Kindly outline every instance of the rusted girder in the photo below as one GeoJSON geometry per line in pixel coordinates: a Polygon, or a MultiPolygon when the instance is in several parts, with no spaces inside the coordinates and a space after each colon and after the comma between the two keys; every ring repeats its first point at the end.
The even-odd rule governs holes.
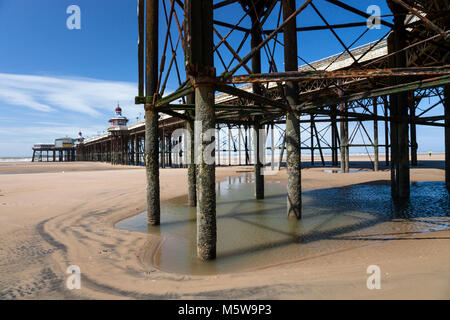
{"type": "Polygon", "coordinates": [[[284,28],[288,22],[295,18],[299,14],[313,1],[311,0],[306,0],[299,8],[288,17],[284,21],[281,25],[268,36],[257,46],[252,49],[249,54],[246,55],[239,64],[236,65],[233,69],[228,72],[224,72],[221,76],[222,79],[226,79],[231,76],[244,64],[248,62],[258,51],[284,28]]]}
{"type": "Polygon", "coordinates": [[[430,88],[444,85],[450,83],[450,76],[446,75],[440,77],[417,81],[410,83],[401,84],[387,87],[383,88],[379,88],[358,93],[347,95],[340,97],[321,99],[316,100],[314,99],[308,102],[305,102],[295,106],[295,109],[301,112],[305,112],[306,109],[310,109],[332,105],[344,102],[354,101],[374,97],[382,96],[390,94],[410,91],[420,89],[430,88]]]}
{"type": "Polygon", "coordinates": [[[247,83],[261,83],[285,81],[300,81],[309,80],[332,79],[357,78],[374,78],[378,77],[407,76],[425,76],[448,75],[450,74],[450,65],[444,65],[446,66],[434,67],[420,67],[398,68],[374,69],[369,69],[363,70],[357,69],[329,71],[320,70],[312,71],[294,71],[267,73],[261,74],[237,75],[233,76],[226,80],[226,83],[232,83],[236,84],[247,83]]]}
{"type": "Polygon", "coordinates": [[[225,93],[254,101],[262,105],[265,105],[283,109],[284,110],[288,110],[288,106],[279,101],[274,100],[264,97],[260,95],[245,91],[244,90],[229,86],[225,84],[220,83],[216,83],[216,88],[217,90],[225,93]]]}
{"type": "MultiPolygon", "coordinates": [[[[298,32],[310,31],[323,30],[336,29],[354,27],[366,26],[368,22],[352,22],[354,23],[335,24],[333,25],[317,26],[297,27],[296,30],[298,32]]],[[[267,29],[262,32],[265,34],[269,34],[273,32],[275,30],[267,29]]]]}
{"type": "MultiPolygon", "coordinates": [[[[252,111],[266,111],[269,109],[264,107],[256,105],[231,105],[219,104],[215,104],[215,110],[238,111],[245,111],[243,110],[252,111]]],[[[195,104],[171,104],[166,106],[159,109],[161,112],[165,112],[167,110],[194,110],[195,108],[195,104]]],[[[282,111],[282,109],[278,108],[270,108],[270,110],[278,111],[282,111]]]]}
{"type": "Polygon", "coordinates": [[[224,6],[237,2],[239,1],[237,0],[225,0],[223,1],[222,1],[213,5],[213,9],[217,9],[224,6]]]}

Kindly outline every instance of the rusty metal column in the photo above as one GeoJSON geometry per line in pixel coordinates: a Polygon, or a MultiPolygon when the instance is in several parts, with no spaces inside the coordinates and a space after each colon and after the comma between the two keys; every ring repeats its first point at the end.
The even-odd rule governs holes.
{"type": "Polygon", "coordinates": [[[231,166],[231,145],[232,139],[231,128],[232,127],[228,126],[228,145],[227,143],[228,147],[228,165],[231,166]]]}
{"type": "Polygon", "coordinates": [[[165,137],[164,126],[161,133],[160,141],[161,147],[160,158],[161,168],[165,168],[166,160],[166,149],[165,145],[166,141],[166,135],[165,137]]]}
{"type": "MultiPolygon", "coordinates": [[[[189,119],[186,123],[186,132],[189,136],[189,138],[185,139],[186,145],[187,158],[188,172],[188,205],[194,207],[195,207],[197,202],[196,183],[196,176],[195,151],[194,126],[194,112],[188,110],[189,119]]],[[[187,104],[195,104],[195,96],[192,94],[187,96],[187,104]]]]}
{"type": "MultiPolygon", "coordinates": [[[[391,114],[392,119],[391,122],[391,152],[392,156],[391,165],[391,193],[393,198],[397,204],[402,205],[409,199],[410,193],[409,151],[408,126],[407,115],[408,117],[408,93],[403,93],[393,94],[390,96],[391,114]]],[[[407,12],[400,6],[390,1],[388,3],[394,16],[394,26],[392,36],[389,40],[388,45],[388,52],[391,53],[401,50],[406,46],[406,34],[404,22],[407,12]]],[[[390,60],[391,67],[406,67],[406,56],[405,52],[401,52],[394,55],[390,60]]],[[[400,84],[402,79],[394,78],[393,84],[400,84]]]]}
{"type": "MultiPolygon", "coordinates": [[[[188,138],[185,137],[185,150],[187,157],[186,157],[188,172],[188,205],[194,208],[197,204],[197,172],[195,154],[195,133],[194,131],[195,111],[186,111],[189,119],[186,123],[186,133],[188,136],[188,138]]],[[[190,30],[187,19],[185,19],[184,22],[185,33],[184,34],[184,40],[186,44],[189,39],[188,34],[185,30],[190,30]]],[[[186,96],[186,100],[187,104],[191,105],[191,104],[195,105],[195,94],[190,94],[186,96]]],[[[188,58],[191,52],[187,52],[190,46],[185,46],[185,54],[188,58]]]]}
{"type": "MultiPolygon", "coordinates": [[[[347,173],[349,168],[348,150],[348,124],[347,117],[341,114],[340,119],[340,142],[341,170],[343,173],[347,173]]],[[[346,112],[346,106],[343,102],[339,106],[342,113],[346,112]]]]}
{"type": "Polygon", "coordinates": [[[384,119],[385,138],[385,163],[387,167],[389,164],[389,127],[388,114],[389,106],[387,98],[387,96],[383,96],[384,108],[384,113],[385,121],[384,119]]]}
{"type": "Polygon", "coordinates": [[[260,139],[264,140],[260,133],[261,129],[260,119],[256,118],[254,121],[254,125],[253,129],[254,135],[253,141],[254,157],[254,163],[255,185],[255,199],[264,199],[264,176],[261,170],[263,165],[262,164],[262,153],[264,149],[263,146],[263,141],[260,139]]]}
{"type": "MultiPolygon", "coordinates": [[[[378,171],[379,169],[379,155],[378,136],[378,120],[377,118],[374,121],[374,171],[378,171]]],[[[377,99],[376,97],[372,99],[373,103],[373,111],[375,118],[378,114],[378,110],[377,99]]]]}
{"type": "Polygon", "coordinates": [[[331,125],[331,165],[333,166],[337,166],[337,161],[338,163],[337,156],[337,132],[336,119],[336,115],[334,114],[336,111],[336,106],[331,106],[331,109],[332,113],[330,117],[331,125]]]}
{"type": "Polygon", "coordinates": [[[204,0],[186,0],[184,3],[186,35],[186,67],[191,83],[195,88],[195,125],[197,176],[197,255],[199,259],[204,260],[215,259],[217,235],[216,230],[216,203],[215,180],[215,121],[214,92],[215,72],[213,58],[213,6],[212,1],[204,0]]]}
{"type": "Polygon", "coordinates": [[[314,118],[312,114],[310,116],[310,143],[311,161],[311,166],[313,166],[315,165],[314,160],[314,130],[313,132],[314,124],[314,118]]]}
{"type": "Polygon", "coordinates": [[[450,85],[446,85],[445,87],[444,85],[444,104],[445,124],[445,177],[447,190],[450,192],[450,85]]]}
{"type": "MultiPolygon", "coordinates": [[[[418,146],[417,142],[416,125],[415,123],[411,122],[410,125],[410,142],[411,162],[411,166],[417,166],[418,164],[417,152],[418,146]]],[[[410,109],[410,114],[411,120],[414,116],[415,118],[416,104],[415,106],[414,92],[410,92],[408,96],[409,103],[410,109]]]]}
{"type": "Polygon", "coordinates": [[[159,166],[158,159],[159,153],[158,130],[158,113],[154,104],[156,100],[156,93],[158,78],[158,8],[159,0],[147,0],[146,33],[146,94],[145,115],[145,152],[146,166],[147,188],[147,210],[148,224],[153,225],[160,225],[160,195],[159,172],[159,166]]]}
{"type": "Polygon", "coordinates": [[[217,165],[220,166],[221,164],[221,150],[220,131],[220,127],[218,124],[216,129],[217,131],[217,165]]]}
{"type": "Polygon", "coordinates": [[[274,134],[274,123],[272,122],[270,126],[271,126],[270,131],[271,129],[271,170],[273,171],[275,169],[274,165],[275,157],[274,134]]]}
{"type": "MultiPolygon", "coordinates": [[[[289,111],[286,115],[286,140],[287,158],[286,162],[287,166],[287,215],[300,219],[302,210],[301,187],[301,166],[300,127],[299,120],[293,112],[289,111]]],[[[284,51],[285,71],[297,71],[298,66],[297,55],[297,45],[296,22],[296,17],[286,24],[284,31],[284,51]]],[[[286,99],[290,106],[298,105],[298,86],[296,82],[286,82],[285,89],[286,99]]],[[[295,10],[295,0],[282,0],[283,10],[283,17],[285,21],[295,10]]]]}
{"type": "MultiPolygon", "coordinates": [[[[115,138],[114,133],[112,133],[111,140],[111,164],[115,165],[115,154],[116,156],[115,148],[116,150],[115,138]]],[[[89,151],[89,159],[91,162],[91,149],[93,148],[90,148],[89,151]]]]}
{"type": "Polygon", "coordinates": [[[173,153],[172,146],[172,137],[170,134],[167,138],[168,144],[168,152],[164,152],[168,154],[168,166],[172,168],[173,167],[172,154],[173,153]]]}
{"type": "Polygon", "coordinates": [[[137,132],[135,135],[135,142],[134,140],[135,145],[134,149],[135,153],[134,156],[135,154],[135,165],[138,166],[139,164],[139,140],[137,132]]]}
{"type": "Polygon", "coordinates": [[[239,123],[238,128],[238,163],[240,167],[241,164],[241,133],[242,135],[241,130],[241,126],[239,123]]]}
{"type": "MultiPolygon", "coordinates": [[[[255,117],[253,122],[253,139],[254,163],[255,185],[255,199],[264,199],[264,176],[261,169],[263,167],[261,159],[262,147],[262,143],[259,131],[260,131],[261,126],[259,117],[255,117]]],[[[252,23],[251,34],[251,49],[256,48],[262,41],[262,32],[259,18],[261,15],[263,7],[263,3],[261,0],[259,3],[255,3],[252,9],[249,11],[252,23]]],[[[252,71],[255,75],[261,73],[261,49],[255,52],[252,58],[252,71]]],[[[262,89],[259,83],[252,83],[252,89],[254,94],[262,95],[262,89]]]]}

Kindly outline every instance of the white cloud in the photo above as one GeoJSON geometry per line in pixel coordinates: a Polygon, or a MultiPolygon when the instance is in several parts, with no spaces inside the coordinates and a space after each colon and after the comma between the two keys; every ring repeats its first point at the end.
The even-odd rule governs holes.
{"type": "MultiPolygon", "coordinates": [[[[136,84],[127,82],[117,82],[86,78],[74,78],[11,74],[0,73],[0,104],[4,104],[24,107],[43,112],[54,112],[61,109],[84,114],[94,117],[99,117],[102,110],[112,110],[117,101],[120,101],[121,105],[134,105],[134,97],[137,92],[137,88],[136,84]]],[[[130,110],[133,116],[137,113],[130,110]]]]}
{"type": "MultiPolygon", "coordinates": [[[[72,137],[76,137],[80,128],[65,123],[37,122],[28,126],[18,125],[16,126],[0,127],[0,157],[19,156],[29,156],[31,153],[31,147],[37,143],[53,143],[55,138],[58,138],[66,136],[72,137]]],[[[81,129],[83,136],[88,137],[94,136],[106,130],[106,125],[86,125],[81,129]]]]}
{"type": "Polygon", "coordinates": [[[130,118],[130,122],[134,122],[139,114],[143,112],[143,107],[134,105],[134,97],[137,93],[137,85],[129,82],[122,82],[108,81],[89,78],[59,77],[0,73],[0,110],[4,110],[0,119],[0,156],[29,155],[33,144],[40,142],[53,142],[55,138],[68,135],[74,138],[80,129],[84,136],[94,136],[106,130],[108,123],[108,115],[113,115],[118,100],[126,116],[130,118]],[[41,113],[41,115],[35,117],[26,112],[28,110],[41,113]]]}

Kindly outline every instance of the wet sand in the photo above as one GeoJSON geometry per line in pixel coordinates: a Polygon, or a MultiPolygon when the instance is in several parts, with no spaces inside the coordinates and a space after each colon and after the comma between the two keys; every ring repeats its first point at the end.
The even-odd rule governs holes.
{"type": "MultiPolygon", "coordinates": [[[[367,241],[367,246],[352,248],[280,264],[250,272],[239,272],[217,275],[189,275],[164,272],[152,266],[153,256],[162,242],[160,236],[115,229],[114,223],[145,211],[145,172],[143,168],[93,163],[59,163],[9,164],[1,163],[0,168],[0,299],[56,299],[105,298],[122,299],[229,298],[320,299],[325,298],[362,299],[431,298],[450,299],[450,230],[395,235],[392,241],[367,241]],[[82,289],[69,291],[65,286],[68,265],[80,265],[82,276],[82,289]],[[382,275],[381,290],[368,290],[366,268],[373,264],[380,266],[382,275]]],[[[312,190],[366,183],[387,184],[390,178],[390,171],[374,172],[364,170],[343,175],[324,172],[324,167],[306,168],[302,172],[303,186],[312,190]]],[[[186,169],[161,169],[161,199],[164,201],[185,195],[187,191],[186,169]]],[[[442,155],[433,154],[431,163],[427,155],[420,155],[421,165],[411,171],[411,181],[443,181],[442,155]]],[[[241,171],[251,171],[251,167],[219,167],[216,180],[220,181],[229,176],[239,176],[241,171]]],[[[266,177],[268,181],[286,181],[286,172],[282,169],[278,175],[266,177]]],[[[360,163],[359,167],[368,167],[369,162],[363,156],[355,157],[360,163]]]]}
{"type": "Polygon", "coordinates": [[[196,209],[186,206],[187,196],[161,202],[161,226],[148,226],[146,212],[118,222],[114,227],[125,230],[138,231],[160,236],[164,239],[153,256],[153,263],[155,267],[166,272],[198,275],[213,274],[220,274],[255,270],[329,254],[401,238],[406,235],[415,235],[449,229],[450,197],[443,182],[415,182],[411,184],[411,202],[400,210],[395,210],[390,195],[390,187],[382,184],[366,184],[311,190],[303,187],[302,198],[302,220],[287,219],[286,185],[271,181],[265,182],[265,199],[254,201],[255,186],[253,173],[237,177],[230,177],[216,184],[217,244],[217,258],[207,263],[198,260],[196,254],[196,209]]]}

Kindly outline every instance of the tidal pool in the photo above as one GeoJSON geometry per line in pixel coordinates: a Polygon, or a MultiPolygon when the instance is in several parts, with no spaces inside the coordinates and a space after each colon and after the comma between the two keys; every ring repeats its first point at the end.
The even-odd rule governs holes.
{"type": "Polygon", "coordinates": [[[209,262],[200,262],[196,256],[196,209],[186,206],[187,198],[183,197],[161,203],[161,225],[157,227],[147,225],[146,212],[117,223],[116,228],[163,235],[164,240],[153,258],[155,265],[163,271],[187,274],[208,274],[225,273],[248,270],[301,260],[368,245],[375,245],[384,241],[394,241],[420,233],[448,229],[450,225],[450,198],[443,182],[421,182],[411,184],[411,202],[401,210],[395,208],[390,198],[390,187],[386,185],[364,184],[316,190],[303,190],[303,218],[299,220],[286,218],[286,185],[275,182],[265,182],[265,200],[254,200],[254,183],[252,174],[246,174],[240,177],[230,177],[224,181],[216,184],[217,208],[217,259],[209,262]]]}

